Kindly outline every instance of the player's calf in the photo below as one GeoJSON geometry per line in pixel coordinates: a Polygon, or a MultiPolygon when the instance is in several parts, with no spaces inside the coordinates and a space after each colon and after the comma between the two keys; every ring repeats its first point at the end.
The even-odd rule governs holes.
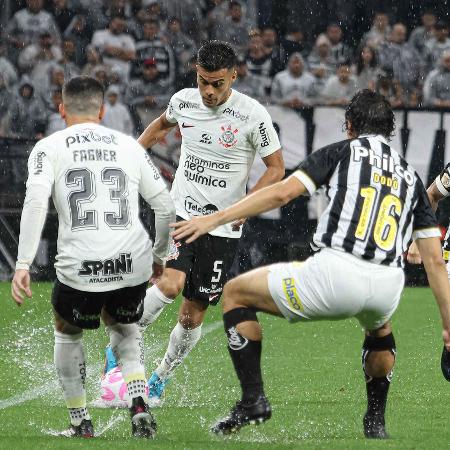
{"type": "Polygon", "coordinates": [[[366,386],[368,406],[363,422],[364,428],[364,433],[367,438],[374,438],[383,439],[388,438],[385,428],[385,411],[389,387],[392,379],[396,352],[395,340],[392,333],[382,337],[366,336],[363,346],[362,355],[362,363],[366,381],[366,386]]]}

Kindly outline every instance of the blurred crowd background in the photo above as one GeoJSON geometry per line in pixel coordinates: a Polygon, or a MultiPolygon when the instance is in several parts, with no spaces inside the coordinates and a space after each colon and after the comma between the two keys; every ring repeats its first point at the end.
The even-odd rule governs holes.
{"type": "Polygon", "coordinates": [[[64,81],[74,75],[83,74],[94,76],[107,88],[107,111],[103,124],[129,134],[135,134],[162,110],[175,90],[196,86],[195,57],[198,48],[205,39],[221,39],[231,42],[239,53],[238,76],[235,88],[260,100],[296,109],[317,105],[345,105],[358,89],[369,88],[383,93],[395,107],[450,107],[450,64],[449,5],[447,0],[418,2],[371,0],[159,0],[0,0],[1,12],[0,57],[0,136],[37,139],[65,127],[57,111],[64,81]]]}

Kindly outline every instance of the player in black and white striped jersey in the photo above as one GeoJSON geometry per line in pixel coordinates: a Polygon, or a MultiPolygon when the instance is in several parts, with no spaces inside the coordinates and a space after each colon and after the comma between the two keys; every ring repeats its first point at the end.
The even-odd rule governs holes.
{"type": "Polygon", "coordinates": [[[262,331],[257,319],[256,310],[284,317],[291,321],[332,320],[356,317],[365,330],[362,359],[367,389],[368,408],[363,420],[365,436],[369,438],[387,438],[384,415],[396,351],[390,320],[398,305],[404,282],[402,255],[413,237],[417,242],[442,319],[444,346],[450,351],[450,287],[441,253],[437,223],[422,183],[413,168],[386,143],[394,129],[394,116],[386,98],[365,89],[354,96],[345,114],[345,122],[349,140],[320,149],[307,158],[289,178],[255,193],[228,208],[211,215],[171,225],[177,229],[173,234],[176,239],[186,239],[190,242],[219,225],[240,218],[253,216],[282,205],[303,194],[312,193],[321,186],[327,186],[330,201],[329,206],[320,218],[313,242],[320,251],[303,263],[296,262],[276,264],[250,271],[226,283],[224,291],[224,322],[229,344],[229,351],[243,391],[242,398],[225,418],[212,427],[215,433],[233,432],[248,424],[267,420],[271,415],[271,409],[264,393],[260,364],[262,331]]]}

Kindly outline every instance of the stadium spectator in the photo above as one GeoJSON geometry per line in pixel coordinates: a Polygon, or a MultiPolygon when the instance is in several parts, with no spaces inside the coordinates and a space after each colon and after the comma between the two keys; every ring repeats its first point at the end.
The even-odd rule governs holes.
{"type": "Polygon", "coordinates": [[[429,73],[425,80],[423,92],[425,106],[450,108],[450,50],[445,50],[441,55],[441,63],[439,67],[429,73]]]}
{"type": "Polygon", "coordinates": [[[383,72],[379,77],[376,84],[376,92],[382,95],[389,101],[390,105],[394,108],[400,107],[404,105],[403,95],[403,91],[400,83],[387,74],[383,72]]]}
{"type": "Polygon", "coordinates": [[[442,52],[450,49],[449,28],[448,24],[441,20],[435,24],[434,31],[434,38],[429,40],[426,44],[425,59],[427,71],[430,71],[436,68],[438,63],[439,63],[442,52]]]}
{"type": "Polygon", "coordinates": [[[150,14],[146,8],[140,8],[127,22],[127,28],[128,30],[134,38],[136,42],[143,39],[143,29],[145,22],[151,20],[150,14]]]}
{"type": "Polygon", "coordinates": [[[54,18],[60,32],[62,34],[64,33],[76,14],[75,9],[69,4],[69,0],[52,0],[49,10],[52,14],[54,18]]]}
{"type": "Polygon", "coordinates": [[[176,90],[180,90],[186,88],[193,88],[197,87],[197,77],[196,64],[197,58],[195,54],[189,61],[186,66],[184,70],[178,77],[176,83],[176,90]]]}
{"type": "Polygon", "coordinates": [[[109,86],[110,70],[111,70],[110,66],[109,66],[105,64],[101,64],[97,66],[96,66],[93,71],[93,77],[103,85],[105,89],[109,86]]]}
{"type": "Polygon", "coordinates": [[[108,28],[103,30],[99,30],[94,33],[91,44],[98,48],[105,64],[112,66],[116,65],[122,71],[124,80],[128,80],[130,72],[130,61],[133,61],[136,57],[135,43],[133,38],[125,32],[126,28],[126,21],[121,17],[117,16],[111,18],[108,28]]]}
{"type": "Polygon", "coordinates": [[[0,69],[0,137],[10,136],[9,117],[8,111],[10,107],[12,96],[12,91],[7,83],[3,73],[0,69]]]}
{"type": "Polygon", "coordinates": [[[72,20],[66,29],[63,35],[64,39],[72,39],[75,44],[75,54],[74,61],[78,67],[82,67],[87,63],[87,48],[92,39],[93,31],[91,22],[86,14],[79,12],[72,20]]]}
{"type": "Polygon", "coordinates": [[[168,17],[177,17],[181,24],[181,31],[187,36],[195,42],[197,47],[202,41],[207,40],[207,29],[204,17],[203,16],[203,11],[206,5],[204,0],[169,0],[164,4],[168,17]]]}
{"type": "Polygon", "coordinates": [[[282,64],[287,64],[290,55],[294,53],[301,53],[305,58],[309,52],[308,46],[306,42],[306,38],[304,32],[294,25],[291,25],[290,31],[288,31],[284,37],[280,40],[281,52],[282,57],[281,60],[282,64]]]}
{"type": "Polygon", "coordinates": [[[232,44],[238,53],[240,54],[244,53],[248,46],[249,36],[251,25],[244,17],[242,11],[242,5],[237,1],[229,1],[229,13],[222,23],[214,29],[213,38],[216,39],[221,39],[232,44]]]}
{"type": "Polygon", "coordinates": [[[47,109],[45,136],[48,136],[54,133],[54,132],[62,130],[66,128],[66,124],[59,111],[59,106],[62,102],[62,91],[57,88],[53,90],[51,97],[51,105],[47,109]]]}
{"type": "Polygon", "coordinates": [[[422,74],[422,70],[420,54],[406,40],[407,31],[405,25],[397,22],[392,28],[388,41],[383,42],[378,48],[378,54],[380,66],[386,73],[391,74],[396,81],[400,84],[404,93],[405,99],[410,99],[416,96],[417,92],[417,86],[422,74]]]}
{"type": "Polygon", "coordinates": [[[133,76],[139,75],[145,60],[153,59],[156,63],[160,78],[165,79],[167,84],[174,84],[176,76],[176,68],[175,57],[172,49],[163,39],[162,35],[160,35],[160,27],[158,22],[154,20],[150,20],[144,23],[143,34],[144,32],[144,39],[136,43],[136,60],[133,69],[133,76]]]}
{"type": "Polygon", "coordinates": [[[81,73],[82,75],[89,76],[93,77],[96,68],[103,63],[102,57],[97,49],[92,45],[88,45],[86,48],[86,63],[83,67],[81,73]]]}
{"type": "Polygon", "coordinates": [[[60,60],[59,59],[59,64],[63,66],[65,70],[65,77],[67,81],[71,78],[80,74],[80,69],[77,65],[75,61],[76,53],[76,48],[74,40],[69,38],[63,38],[61,46],[62,52],[62,56],[60,60]]]}
{"type": "Polygon", "coordinates": [[[56,64],[51,64],[47,66],[47,71],[42,73],[43,77],[37,80],[39,82],[35,83],[33,79],[35,89],[37,94],[46,107],[47,108],[52,108],[53,105],[52,94],[55,91],[61,91],[63,87],[65,79],[65,70],[64,66],[56,64]]]}
{"type": "Polygon", "coordinates": [[[116,86],[110,86],[106,92],[105,113],[102,122],[103,125],[107,127],[121,132],[128,135],[132,136],[134,132],[133,121],[127,107],[119,101],[120,90],[116,86]]]}
{"type": "Polygon", "coordinates": [[[352,58],[352,52],[349,46],[346,45],[343,41],[343,32],[341,27],[336,23],[332,23],[327,26],[326,34],[331,44],[331,53],[332,59],[336,67],[340,64],[350,61],[352,58]]]}
{"type": "Polygon", "coordinates": [[[431,41],[434,37],[435,32],[434,28],[437,20],[435,13],[431,10],[425,10],[422,15],[421,18],[422,25],[417,27],[413,29],[410,35],[409,42],[418,52],[421,56],[424,60],[426,56],[426,47],[427,43],[431,41]]]}
{"type": "Polygon", "coordinates": [[[376,89],[376,83],[382,71],[378,65],[377,56],[373,48],[367,45],[364,45],[356,51],[356,62],[353,68],[353,72],[356,78],[358,90],[365,89],[369,89],[373,91],[376,89]]]}
{"type": "Polygon", "coordinates": [[[349,63],[343,63],[339,64],[336,75],[332,76],[328,79],[322,92],[322,97],[325,104],[332,106],[339,106],[348,105],[353,96],[358,91],[357,80],[353,77],[349,63]]]}
{"type": "Polygon", "coordinates": [[[11,134],[16,137],[30,139],[34,139],[42,137],[45,126],[46,117],[44,105],[36,95],[34,90],[34,86],[28,76],[24,75],[21,79],[11,100],[8,112],[10,123],[11,134]]]}
{"type": "Polygon", "coordinates": [[[289,58],[287,68],[283,71],[276,74],[272,83],[271,96],[271,100],[275,103],[291,108],[298,108],[309,105],[313,103],[317,94],[315,77],[305,69],[304,59],[300,53],[293,53],[289,58]]]}
{"type": "Polygon", "coordinates": [[[177,70],[177,77],[187,69],[188,63],[196,53],[196,43],[181,30],[181,21],[176,17],[171,17],[168,22],[168,25],[166,33],[166,41],[172,49],[176,58],[177,70]]]}
{"type": "Polygon", "coordinates": [[[10,43],[10,54],[11,60],[15,63],[17,60],[19,52],[27,46],[33,43],[36,43],[42,32],[49,32],[58,42],[60,34],[53,16],[48,12],[43,9],[44,0],[26,0],[27,7],[16,12],[9,22],[6,30],[8,35],[8,39],[10,43]]]}
{"type": "Polygon", "coordinates": [[[2,76],[3,80],[7,87],[10,87],[15,84],[18,80],[18,76],[17,71],[15,67],[7,57],[7,48],[6,41],[4,36],[0,34],[0,73],[2,76]]]}
{"type": "Polygon", "coordinates": [[[262,36],[263,45],[266,53],[270,55],[273,62],[273,74],[277,73],[282,70],[283,70],[286,65],[285,57],[284,52],[278,40],[278,36],[276,30],[272,27],[266,27],[261,30],[262,36]]]}
{"type": "Polygon", "coordinates": [[[271,55],[267,53],[263,43],[262,36],[260,30],[251,30],[250,36],[249,47],[245,57],[249,72],[260,77],[260,78],[265,90],[270,88],[272,76],[274,75],[275,71],[276,62],[273,60],[271,55]]]}
{"type": "Polygon", "coordinates": [[[35,43],[30,44],[20,52],[18,60],[18,65],[22,72],[31,73],[35,67],[38,71],[42,71],[42,66],[50,62],[58,62],[62,56],[62,52],[60,46],[55,43],[54,38],[49,31],[42,31],[35,43]],[[41,68],[36,66],[41,65],[41,68]]]}
{"type": "Polygon", "coordinates": [[[130,82],[126,92],[126,102],[130,105],[136,107],[138,113],[143,123],[151,122],[155,117],[160,115],[161,111],[167,104],[174,91],[174,85],[168,84],[166,79],[159,73],[157,62],[152,58],[144,60],[143,65],[142,73],[140,77],[130,82]]]}
{"type": "Polygon", "coordinates": [[[265,96],[264,86],[259,77],[253,74],[249,73],[246,61],[242,58],[238,58],[236,65],[236,79],[233,85],[233,89],[237,90],[239,92],[247,95],[260,101],[262,101],[265,96]]]}
{"type": "Polygon", "coordinates": [[[331,52],[331,44],[328,38],[324,34],[320,34],[316,40],[315,46],[307,59],[309,69],[316,78],[317,83],[316,84],[318,92],[320,93],[329,77],[335,74],[336,68],[331,52]]]}
{"type": "Polygon", "coordinates": [[[381,43],[386,41],[391,31],[389,16],[384,12],[379,11],[375,12],[373,22],[371,27],[369,31],[364,34],[362,41],[365,44],[375,49],[377,49],[381,43]]]}

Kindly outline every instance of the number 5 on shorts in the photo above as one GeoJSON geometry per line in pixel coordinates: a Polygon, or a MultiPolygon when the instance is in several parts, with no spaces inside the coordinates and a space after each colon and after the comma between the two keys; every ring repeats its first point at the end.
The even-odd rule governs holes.
{"type": "Polygon", "coordinates": [[[222,273],[222,268],[221,268],[223,261],[221,260],[217,260],[214,262],[214,266],[213,271],[216,275],[213,275],[211,279],[211,282],[214,283],[218,283],[220,280],[222,273]]]}

